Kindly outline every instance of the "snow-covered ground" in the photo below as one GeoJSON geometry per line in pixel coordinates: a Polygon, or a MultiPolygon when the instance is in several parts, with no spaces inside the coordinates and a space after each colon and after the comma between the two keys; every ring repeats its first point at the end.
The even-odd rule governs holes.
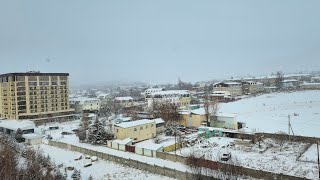
{"type": "MultiPolygon", "coordinates": [[[[130,179],[134,180],[139,179],[139,180],[150,179],[158,180],[167,179],[169,180],[170,178],[163,176],[152,174],[148,172],[120,165],[112,162],[99,159],[97,162],[93,162],[93,165],[85,168],[83,164],[87,161],[84,158],[78,161],[75,161],[74,158],[80,155],[85,156],[85,155],[80,153],[66,150],[58,148],[45,145],[41,145],[37,146],[34,146],[34,148],[43,151],[45,155],[49,155],[52,161],[57,165],[63,164],[64,166],[61,170],[61,172],[64,172],[64,167],[72,166],[76,169],[81,171],[81,179],[88,179],[90,175],[95,179],[113,179],[117,180],[130,179]]],[[[71,179],[71,174],[72,176],[73,171],[67,171],[68,179],[71,179]]]]}
{"type": "MultiPolygon", "coordinates": [[[[222,137],[214,137],[207,140],[204,140],[191,147],[184,148],[180,151],[176,151],[180,155],[187,156],[190,154],[194,154],[200,157],[205,155],[206,159],[210,159],[216,161],[220,161],[222,153],[231,153],[232,161],[235,165],[238,165],[250,168],[278,173],[281,173],[294,176],[304,177],[312,179],[319,177],[317,171],[318,168],[316,163],[305,162],[297,161],[297,157],[303,150],[306,144],[298,143],[285,143],[280,153],[280,149],[279,142],[276,142],[270,139],[267,139],[260,143],[261,147],[259,149],[258,143],[246,146],[244,145],[237,145],[236,141],[237,139],[226,138],[222,137]],[[236,145],[232,146],[230,142],[235,142],[236,145]]],[[[314,149],[311,149],[311,155],[309,156],[314,158],[314,149]]]]}
{"type": "Polygon", "coordinates": [[[314,90],[312,91],[302,91],[289,93],[279,93],[267,94],[255,97],[246,98],[235,102],[225,103],[220,105],[219,111],[223,113],[236,113],[238,121],[246,122],[247,129],[257,131],[274,133],[281,131],[288,132],[288,115],[291,115],[291,123],[295,135],[299,135],[315,137],[320,137],[320,90],[314,90]],[[295,112],[297,116],[293,116],[295,112]]]}
{"type": "MultiPolygon", "coordinates": [[[[312,162],[317,163],[318,159],[316,158],[318,157],[317,146],[318,145],[314,144],[312,146],[308,148],[308,149],[300,158],[301,161],[312,162]]],[[[320,151],[320,148],[319,149],[320,151]]]]}
{"type": "MultiPolygon", "coordinates": [[[[139,161],[153,165],[154,164],[158,165],[159,166],[166,167],[178,170],[185,172],[186,171],[190,171],[186,165],[180,163],[164,160],[162,159],[143,156],[136,154],[128,152],[125,152],[106,147],[107,146],[97,146],[85,143],[81,143],[80,144],[79,139],[75,134],[69,135],[61,135],[62,132],[72,132],[72,129],[76,129],[79,123],[79,121],[73,121],[69,122],[65,122],[60,124],[55,124],[53,125],[57,125],[61,128],[57,130],[49,130],[45,132],[45,134],[49,134],[51,135],[53,139],[52,140],[66,143],[71,144],[76,146],[93,150],[113,155],[120,157],[133,159],[139,161]]],[[[40,132],[45,129],[48,129],[49,126],[53,126],[52,122],[51,124],[47,124],[46,126],[39,126],[35,131],[40,132]]]]}

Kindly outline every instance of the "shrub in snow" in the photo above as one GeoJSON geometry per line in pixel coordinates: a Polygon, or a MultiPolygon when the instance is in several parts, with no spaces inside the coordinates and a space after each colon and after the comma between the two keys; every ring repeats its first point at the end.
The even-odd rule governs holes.
{"type": "Polygon", "coordinates": [[[79,170],[74,170],[73,174],[71,176],[72,179],[75,180],[80,180],[81,178],[81,174],[80,170],[78,171],[79,170]]]}
{"type": "Polygon", "coordinates": [[[23,131],[19,128],[18,128],[15,135],[15,139],[19,142],[24,142],[24,138],[22,137],[23,133],[23,131]]]}
{"type": "Polygon", "coordinates": [[[18,144],[13,140],[9,140],[13,138],[0,135],[0,179],[32,179],[61,180],[67,179],[63,177],[56,166],[52,163],[50,158],[43,155],[39,152],[32,149],[27,149],[25,145],[18,144]],[[17,168],[21,166],[23,168],[17,168]]]}

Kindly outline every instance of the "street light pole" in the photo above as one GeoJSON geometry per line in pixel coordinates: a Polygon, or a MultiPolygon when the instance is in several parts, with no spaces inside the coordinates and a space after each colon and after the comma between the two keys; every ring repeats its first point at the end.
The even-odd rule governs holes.
{"type": "Polygon", "coordinates": [[[319,180],[320,178],[320,164],[319,151],[319,142],[317,142],[317,148],[318,162],[318,166],[319,176],[319,180]]]}

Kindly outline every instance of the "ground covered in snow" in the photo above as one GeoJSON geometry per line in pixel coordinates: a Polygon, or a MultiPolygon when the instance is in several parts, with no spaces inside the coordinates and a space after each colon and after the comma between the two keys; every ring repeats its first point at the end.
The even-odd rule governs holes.
{"type": "MultiPolygon", "coordinates": [[[[84,163],[88,161],[84,158],[75,162],[74,158],[80,155],[85,156],[84,154],[79,153],[45,145],[39,145],[33,147],[42,151],[45,155],[49,155],[52,161],[57,165],[63,164],[63,167],[61,167],[61,171],[64,172],[64,168],[68,166],[72,166],[76,169],[81,171],[81,179],[88,179],[90,175],[95,179],[106,179],[106,180],[110,179],[115,180],[132,179],[153,179],[155,180],[170,179],[170,178],[163,176],[152,174],[147,172],[132,168],[120,165],[112,162],[99,159],[97,162],[93,162],[92,166],[84,168],[84,163]]],[[[72,176],[73,171],[67,171],[68,179],[71,179],[71,174],[72,176]]]]}
{"type": "MultiPolygon", "coordinates": [[[[314,144],[313,145],[309,147],[307,151],[300,157],[300,160],[303,161],[317,163],[318,161],[317,156],[318,158],[317,146],[318,145],[314,144]]],[[[320,151],[320,146],[319,148],[319,153],[320,151]]]]}
{"type": "Polygon", "coordinates": [[[295,135],[299,135],[315,137],[320,137],[320,90],[312,90],[308,91],[304,91],[281,93],[264,94],[260,96],[247,98],[234,102],[220,104],[219,111],[223,113],[237,113],[237,121],[245,122],[249,131],[257,131],[273,133],[281,131],[288,132],[288,115],[291,115],[291,123],[295,135]]]}
{"type": "MultiPolygon", "coordinates": [[[[205,156],[208,159],[216,161],[220,161],[221,155],[224,153],[231,153],[231,163],[237,165],[260,170],[272,172],[313,179],[318,177],[318,168],[316,162],[302,162],[298,157],[304,150],[306,144],[300,143],[284,143],[282,149],[281,146],[282,142],[269,139],[267,139],[261,142],[259,148],[259,143],[253,144],[244,141],[244,145],[242,140],[220,137],[214,137],[207,140],[200,141],[191,147],[184,148],[180,151],[176,151],[180,155],[186,156],[193,154],[199,157],[205,156]]],[[[307,151],[305,156],[316,158],[314,150],[311,145],[310,153],[307,151]]]]}

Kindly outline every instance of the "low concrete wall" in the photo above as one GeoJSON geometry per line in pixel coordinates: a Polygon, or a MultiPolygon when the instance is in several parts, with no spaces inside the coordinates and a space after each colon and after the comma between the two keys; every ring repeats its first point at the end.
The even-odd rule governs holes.
{"type": "MultiPolygon", "coordinates": [[[[291,134],[290,139],[290,140],[296,142],[309,143],[314,144],[318,142],[320,142],[320,138],[315,137],[299,136],[292,136],[291,134]]],[[[257,137],[269,138],[278,139],[289,139],[289,135],[285,134],[280,134],[264,133],[255,133],[255,139],[257,139],[257,137]]]]}
{"type": "MultiPolygon", "coordinates": [[[[290,180],[300,180],[305,178],[303,178],[297,177],[280,174],[259,170],[232,165],[228,168],[224,168],[226,165],[222,163],[213,161],[206,160],[206,162],[202,161],[197,165],[207,168],[224,172],[232,172],[232,174],[236,175],[240,175],[252,177],[260,179],[271,179],[290,180]]],[[[166,160],[177,162],[188,165],[187,164],[187,158],[185,157],[173,154],[157,152],[157,157],[166,160]]],[[[204,180],[207,177],[203,177],[204,180]]]]}
{"type": "MultiPolygon", "coordinates": [[[[97,156],[99,158],[117,163],[138,169],[165,176],[172,178],[180,179],[183,180],[187,180],[192,179],[192,174],[190,173],[177,170],[166,167],[163,167],[146,163],[134,160],[116,156],[108,154],[101,152],[95,151],[88,149],[72,145],[69,145],[65,143],[52,141],[48,141],[48,145],[64,149],[68,149],[68,147],[69,147],[71,151],[75,151],[81,153],[93,156],[97,156]]],[[[156,153],[160,153],[162,152],[158,152],[156,153]]]]}
{"type": "Polygon", "coordinates": [[[168,160],[175,162],[180,162],[178,163],[186,164],[186,162],[187,158],[185,157],[176,155],[163,152],[157,152],[157,157],[161,159],[168,160]]]}
{"type": "MultiPolygon", "coordinates": [[[[48,141],[48,144],[51,146],[58,147],[64,149],[70,148],[70,150],[85,154],[91,155],[92,156],[96,156],[105,160],[113,161],[113,162],[128,166],[153,173],[158,174],[169,177],[178,179],[185,180],[193,179],[193,175],[191,173],[179,171],[174,169],[174,167],[170,168],[149,164],[142,162],[112,155],[101,152],[99,152],[84,148],[75,146],[60,142],[48,141]]],[[[260,179],[268,179],[291,180],[301,180],[305,178],[303,178],[274,173],[265,171],[236,166],[233,166],[224,170],[223,168],[225,164],[218,162],[210,161],[213,163],[218,165],[216,166],[211,166],[214,170],[218,170],[227,172],[231,170],[234,175],[240,175],[252,177],[260,179]]],[[[158,158],[175,162],[179,162],[183,164],[187,164],[186,162],[187,158],[185,157],[167,153],[157,152],[158,158]]],[[[213,179],[215,178],[204,176],[200,179],[213,179]]]]}

